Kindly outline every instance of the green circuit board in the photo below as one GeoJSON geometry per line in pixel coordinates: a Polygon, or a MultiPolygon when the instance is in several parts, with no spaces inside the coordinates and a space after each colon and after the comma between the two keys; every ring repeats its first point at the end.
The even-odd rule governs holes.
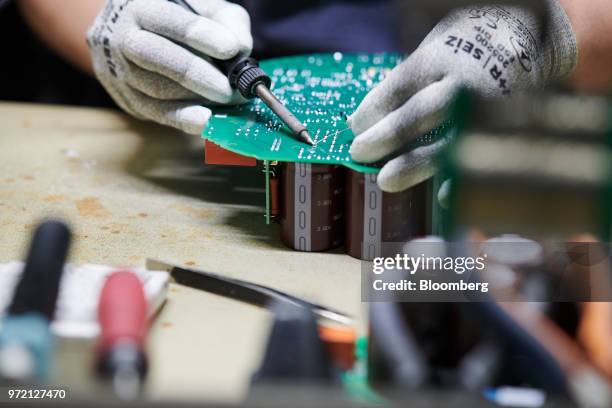
{"type": "MultiPolygon", "coordinates": [[[[380,166],[359,164],[351,159],[349,149],[354,137],[346,122],[347,117],[354,112],[367,93],[377,84],[383,80],[388,72],[401,62],[401,56],[394,54],[349,54],[336,53],[288,57],[261,61],[261,67],[271,76],[273,92],[308,128],[315,142],[315,146],[310,146],[293,138],[289,130],[260,99],[255,99],[241,106],[214,108],[212,117],[202,136],[230,151],[261,160],[326,164],[340,164],[364,173],[377,173],[380,166]]],[[[418,142],[427,144],[444,132],[444,128],[440,128],[420,138],[418,142]]]]}

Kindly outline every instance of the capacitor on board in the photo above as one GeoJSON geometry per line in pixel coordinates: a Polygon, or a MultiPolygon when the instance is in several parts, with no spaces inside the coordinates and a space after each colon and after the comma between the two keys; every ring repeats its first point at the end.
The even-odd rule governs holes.
{"type": "Polygon", "coordinates": [[[371,260],[378,256],[383,256],[383,243],[404,243],[415,237],[426,235],[430,226],[431,191],[432,191],[431,181],[427,181],[403,192],[397,193],[384,193],[377,185],[376,174],[366,174],[355,171],[349,170],[346,179],[346,224],[345,231],[346,253],[352,257],[364,260],[371,260]]]}
{"type": "Polygon", "coordinates": [[[300,163],[285,163],[282,167],[281,181],[282,193],[281,239],[286,245],[298,251],[313,252],[328,250],[341,245],[344,233],[344,202],[345,188],[344,175],[345,171],[343,166],[300,163]]]}

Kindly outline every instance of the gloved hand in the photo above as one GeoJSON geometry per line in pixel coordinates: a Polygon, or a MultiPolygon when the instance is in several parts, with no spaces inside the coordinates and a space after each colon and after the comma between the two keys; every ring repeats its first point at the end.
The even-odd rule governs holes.
{"type": "Polygon", "coordinates": [[[433,157],[445,146],[445,140],[406,153],[406,145],[416,137],[436,127],[445,119],[449,105],[456,91],[462,86],[485,96],[507,95],[516,91],[539,87],[568,75],[575,67],[577,59],[576,40],[567,16],[556,0],[547,0],[551,18],[544,42],[540,25],[530,12],[522,9],[498,6],[477,6],[456,10],[436,26],[411,56],[391,72],[386,79],[369,93],[348,122],[357,136],[350,151],[355,161],[369,163],[391,158],[379,174],[378,181],[381,189],[390,192],[403,191],[434,175],[433,157]]]}
{"type": "Polygon", "coordinates": [[[208,56],[220,59],[229,59],[240,53],[251,53],[252,39],[250,32],[250,19],[246,11],[239,6],[222,0],[189,0],[189,4],[200,14],[198,16],[167,0],[108,0],[87,34],[96,75],[113,99],[126,111],[136,117],[150,120],[179,129],[192,134],[200,134],[211,115],[211,111],[201,104],[235,104],[243,101],[239,93],[232,89],[226,76],[202,56],[208,56]]]}

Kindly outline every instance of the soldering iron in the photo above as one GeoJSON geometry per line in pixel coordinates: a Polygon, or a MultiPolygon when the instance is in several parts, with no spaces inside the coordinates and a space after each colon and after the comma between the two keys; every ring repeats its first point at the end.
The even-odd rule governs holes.
{"type": "MultiPolygon", "coordinates": [[[[227,60],[210,59],[228,78],[231,86],[239,91],[241,95],[247,99],[251,99],[258,97],[288,126],[298,140],[302,141],[310,145],[314,145],[314,142],[305,125],[295,117],[295,115],[270,91],[271,79],[260,67],[256,59],[240,54],[231,59],[227,60]]],[[[178,5],[195,14],[200,14],[185,0],[168,0],[178,5]]]]}

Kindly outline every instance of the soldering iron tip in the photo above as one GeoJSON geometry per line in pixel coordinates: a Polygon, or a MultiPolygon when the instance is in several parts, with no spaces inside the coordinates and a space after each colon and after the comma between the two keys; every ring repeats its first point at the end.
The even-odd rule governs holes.
{"type": "Polygon", "coordinates": [[[302,130],[304,131],[300,132],[300,136],[302,140],[303,141],[308,144],[312,146],[314,146],[314,142],[311,136],[307,130],[302,130]]]}

